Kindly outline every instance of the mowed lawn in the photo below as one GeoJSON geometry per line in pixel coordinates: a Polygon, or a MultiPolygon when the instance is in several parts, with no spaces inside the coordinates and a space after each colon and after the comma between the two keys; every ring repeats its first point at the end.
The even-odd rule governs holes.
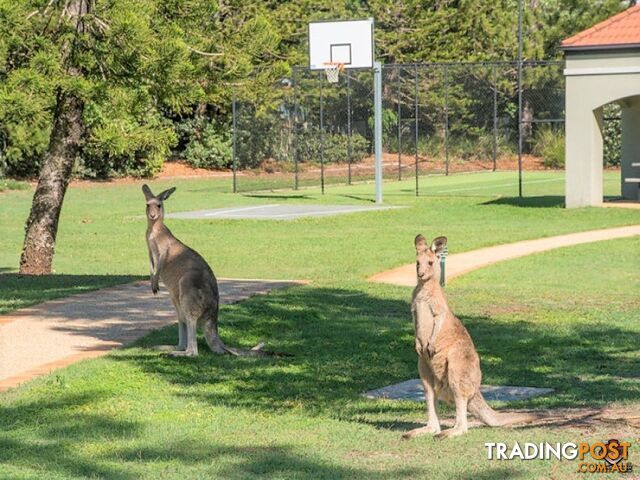
{"type": "MultiPolygon", "coordinates": [[[[423,405],[414,402],[372,401],[359,396],[364,391],[417,376],[409,307],[411,289],[367,283],[368,275],[413,261],[413,236],[448,236],[452,253],[529,238],[640,223],[640,211],[617,209],[562,209],[562,175],[543,172],[525,175],[525,199],[516,199],[512,172],[428,178],[420,198],[411,195],[412,181],[385,184],[386,201],[404,209],[284,222],[227,220],[167,220],[172,232],[206,256],[220,277],[311,279],[311,285],[276,292],[221,309],[221,334],[231,344],[248,346],[266,338],[270,347],[292,353],[293,357],[273,359],[227,358],[204,353],[196,359],[165,359],[148,346],[176,341],[175,326],[156,332],[136,345],[100,359],[79,363],[0,395],[0,478],[254,478],[462,478],[575,478],[578,462],[538,461],[487,461],[484,442],[544,442],[601,440],[618,435],[631,441],[632,462],[640,463],[638,432],[615,424],[585,428],[472,429],[468,435],[438,443],[428,436],[403,443],[400,434],[426,420],[423,405]]],[[[471,333],[481,356],[485,384],[552,387],[556,394],[509,406],[534,408],[621,405],[640,408],[640,238],[630,238],[571,247],[498,264],[457,279],[446,286],[450,302],[471,333]]],[[[144,240],[143,197],[139,185],[73,186],[65,202],[55,263],[56,276],[34,279],[15,275],[31,193],[22,190],[0,193],[0,309],[7,311],[33,302],[144,276],[148,269],[144,240]]],[[[315,189],[240,195],[229,194],[227,179],[150,183],[155,192],[175,184],[179,190],[165,203],[168,211],[279,203],[368,204],[372,197],[372,185],[329,188],[323,197],[315,189]]],[[[618,178],[607,173],[605,188],[615,195],[618,178]]]]}

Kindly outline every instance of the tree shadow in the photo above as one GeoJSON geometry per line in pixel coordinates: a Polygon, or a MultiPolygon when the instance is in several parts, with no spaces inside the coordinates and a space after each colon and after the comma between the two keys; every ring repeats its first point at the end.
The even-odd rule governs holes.
{"type": "Polygon", "coordinates": [[[148,427],[142,422],[119,419],[120,415],[90,414],[92,403],[109,400],[104,394],[98,391],[90,391],[79,394],[65,394],[55,391],[53,399],[18,403],[7,406],[0,405],[0,464],[10,478],[13,467],[24,474],[24,470],[39,473],[40,478],[51,476],[132,480],[140,478],[142,472],[149,476],[162,465],[162,476],[170,476],[197,469],[200,475],[210,470],[210,478],[243,479],[257,477],[316,479],[367,478],[375,479],[414,478],[421,472],[414,468],[388,468],[383,472],[339,465],[322,457],[298,450],[294,444],[275,444],[267,446],[245,446],[242,442],[210,441],[195,437],[172,439],[149,437],[148,427]],[[110,448],[96,448],[95,442],[118,445],[110,448]]]}
{"type": "Polygon", "coordinates": [[[271,199],[292,200],[301,199],[310,200],[314,200],[313,196],[301,194],[292,194],[288,195],[280,194],[242,194],[243,197],[265,199],[271,199]]]}
{"type": "Polygon", "coordinates": [[[506,205],[527,208],[563,208],[565,205],[565,200],[564,196],[555,196],[550,195],[546,196],[522,197],[502,197],[482,203],[481,205],[506,205]]]}
{"type": "MultiPolygon", "coordinates": [[[[417,377],[416,364],[408,301],[381,298],[346,289],[300,287],[243,302],[223,309],[221,317],[221,334],[227,344],[250,346],[263,339],[268,340],[270,349],[292,353],[293,358],[240,358],[211,355],[204,343],[200,343],[202,355],[191,359],[167,359],[145,350],[133,349],[121,351],[116,356],[117,360],[132,362],[141,368],[174,384],[188,386],[207,385],[206,389],[191,389],[184,397],[195,396],[210,403],[270,411],[286,411],[294,405],[345,420],[357,420],[370,414],[365,410],[371,402],[360,397],[365,391],[417,377]]],[[[638,400],[638,358],[623,354],[633,352],[640,340],[638,332],[611,325],[581,323],[580,328],[568,331],[553,331],[529,323],[497,321],[488,316],[463,316],[462,320],[469,330],[481,357],[485,383],[495,385],[519,385],[555,388],[556,393],[548,397],[515,402],[509,407],[566,407],[588,405],[604,405],[615,401],[638,400]]],[[[175,341],[174,328],[157,332],[141,341],[140,347],[175,341]]],[[[387,411],[380,420],[387,421],[407,407],[401,402],[387,411]]]]}
{"type": "Polygon", "coordinates": [[[144,278],[128,275],[72,275],[62,274],[40,275],[23,275],[16,273],[0,273],[0,313],[28,306],[44,301],[116,285],[132,282],[144,278]]]}
{"type": "Polygon", "coordinates": [[[9,406],[0,405],[0,464],[6,469],[12,465],[30,468],[42,472],[44,468],[48,475],[54,474],[127,480],[138,478],[125,467],[108,466],[80,454],[78,448],[83,442],[100,438],[108,441],[142,435],[141,425],[135,422],[115,419],[111,416],[101,415],[85,412],[83,407],[100,400],[102,395],[98,390],[79,394],[55,395],[55,398],[47,400],[39,399],[28,402],[23,401],[9,406]],[[36,431],[17,436],[14,431],[23,429],[27,427],[36,431]],[[74,411],[73,415],[69,415],[70,410],[74,411]]]}

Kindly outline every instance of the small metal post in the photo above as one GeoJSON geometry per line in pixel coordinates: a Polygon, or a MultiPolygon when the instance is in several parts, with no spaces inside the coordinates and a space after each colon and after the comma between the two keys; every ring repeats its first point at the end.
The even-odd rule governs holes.
{"type": "Polygon", "coordinates": [[[445,175],[449,175],[449,150],[448,146],[449,126],[448,98],[448,86],[449,78],[448,65],[445,65],[444,68],[445,95],[445,104],[444,108],[445,118],[445,126],[444,137],[445,145],[445,175]]]}
{"type": "Polygon", "coordinates": [[[497,166],[497,108],[497,70],[494,64],[493,69],[493,85],[493,153],[493,170],[495,173],[497,166]]]}
{"type": "Polygon", "coordinates": [[[299,186],[299,141],[298,137],[299,133],[299,111],[298,84],[297,71],[294,67],[292,74],[293,78],[294,98],[293,123],[293,138],[294,160],[294,190],[298,190],[299,186]]]}
{"type": "Polygon", "coordinates": [[[236,176],[237,170],[237,107],[236,94],[234,90],[232,100],[232,157],[233,187],[233,193],[237,193],[237,180],[236,176]]]}
{"type": "Polygon", "coordinates": [[[518,187],[519,197],[523,197],[522,188],[522,153],[523,149],[522,126],[522,79],[523,37],[522,38],[523,32],[522,21],[523,11],[522,0],[518,0],[518,187]]]}
{"type": "Polygon", "coordinates": [[[440,286],[443,287],[446,285],[446,279],[445,268],[446,258],[448,254],[448,250],[447,246],[445,246],[439,256],[441,272],[440,277],[440,286]]]}
{"type": "Polygon", "coordinates": [[[418,69],[417,65],[414,65],[414,119],[415,123],[414,128],[415,160],[415,190],[416,196],[419,196],[419,175],[418,160],[419,162],[418,148],[419,134],[418,129],[419,125],[418,114],[418,69]]]}
{"type": "Polygon", "coordinates": [[[324,76],[321,71],[320,82],[320,123],[321,157],[320,161],[321,173],[321,191],[324,195],[325,184],[324,186],[324,117],[324,99],[323,94],[324,76]]]}
{"type": "Polygon", "coordinates": [[[350,76],[347,72],[346,76],[347,82],[347,117],[348,139],[348,184],[351,185],[352,181],[352,135],[351,114],[352,116],[351,107],[351,87],[350,76]]]}
{"type": "Polygon", "coordinates": [[[397,138],[398,160],[398,181],[402,180],[401,163],[402,140],[401,137],[401,125],[402,121],[401,114],[401,86],[400,71],[399,67],[396,67],[397,83],[397,138]]]}
{"type": "Polygon", "coordinates": [[[376,203],[380,204],[383,202],[382,191],[382,103],[382,66],[380,62],[374,62],[374,136],[375,158],[375,197],[376,203]]]}

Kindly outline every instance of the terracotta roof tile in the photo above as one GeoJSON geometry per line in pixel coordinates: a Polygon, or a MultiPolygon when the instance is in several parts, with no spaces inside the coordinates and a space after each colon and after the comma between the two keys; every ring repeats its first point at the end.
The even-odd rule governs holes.
{"type": "Polygon", "coordinates": [[[577,48],[607,46],[640,45],[640,5],[636,5],[610,18],[599,23],[592,27],[562,41],[561,46],[566,49],[577,48]]]}

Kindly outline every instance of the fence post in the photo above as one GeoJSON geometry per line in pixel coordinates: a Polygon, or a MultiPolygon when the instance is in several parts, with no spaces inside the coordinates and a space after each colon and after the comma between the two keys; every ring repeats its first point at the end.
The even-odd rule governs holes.
{"type": "Polygon", "coordinates": [[[415,122],[414,129],[415,157],[415,188],[416,196],[419,196],[419,175],[418,160],[419,162],[418,147],[419,135],[418,128],[419,124],[418,115],[418,69],[417,65],[414,65],[414,118],[415,122]]]}
{"type": "Polygon", "coordinates": [[[294,161],[294,190],[298,190],[299,186],[299,174],[298,170],[299,154],[298,136],[299,134],[299,111],[298,84],[297,69],[293,67],[293,78],[294,98],[293,121],[293,139],[294,161]]]}
{"type": "Polygon", "coordinates": [[[237,117],[236,94],[234,89],[232,100],[232,157],[233,185],[232,187],[233,193],[237,193],[237,181],[236,177],[237,169],[237,117]]]}
{"type": "Polygon", "coordinates": [[[522,188],[522,153],[523,149],[522,136],[522,72],[523,40],[522,36],[523,34],[522,20],[523,22],[523,11],[522,0],[518,0],[518,5],[518,187],[519,197],[523,197],[522,188]]]}
{"type": "Polygon", "coordinates": [[[321,156],[320,160],[321,176],[321,191],[324,195],[324,99],[323,94],[324,76],[321,71],[320,80],[320,124],[321,156]]]}
{"type": "Polygon", "coordinates": [[[492,68],[493,88],[493,171],[496,172],[497,154],[497,69],[495,64],[492,68]]]}
{"type": "Polygon", "coordinates": [[[351,87],[350,76],[348,72],[346,73],[347,85],[347,117],[348,139],[348,185],[352,185],[352,170],[351,172],[352,164],[352,137],[351,114],[352,116],[351,107],[351,87]]]}
{"type": "Polygon", "coordinates": [[[449,77],[448,65],[445,65],[444,68],[445,95],[445,128],[444,132],[445,138],[444,137],[445,145],[445,175],[448,176],[449,172],[449,150],[448,146],[449,126],[448,101],[448,89],[449,77]]]}
{"type": "Polygon", "coordinates": [[[396,67],[397,83],[397,138],[398,160],[398,178],[399,182],[402,178],[401,165],[401,151],[402,147],[401,132],[402,115],[401,106],[401,91],[400,67],[396,67]]]}

